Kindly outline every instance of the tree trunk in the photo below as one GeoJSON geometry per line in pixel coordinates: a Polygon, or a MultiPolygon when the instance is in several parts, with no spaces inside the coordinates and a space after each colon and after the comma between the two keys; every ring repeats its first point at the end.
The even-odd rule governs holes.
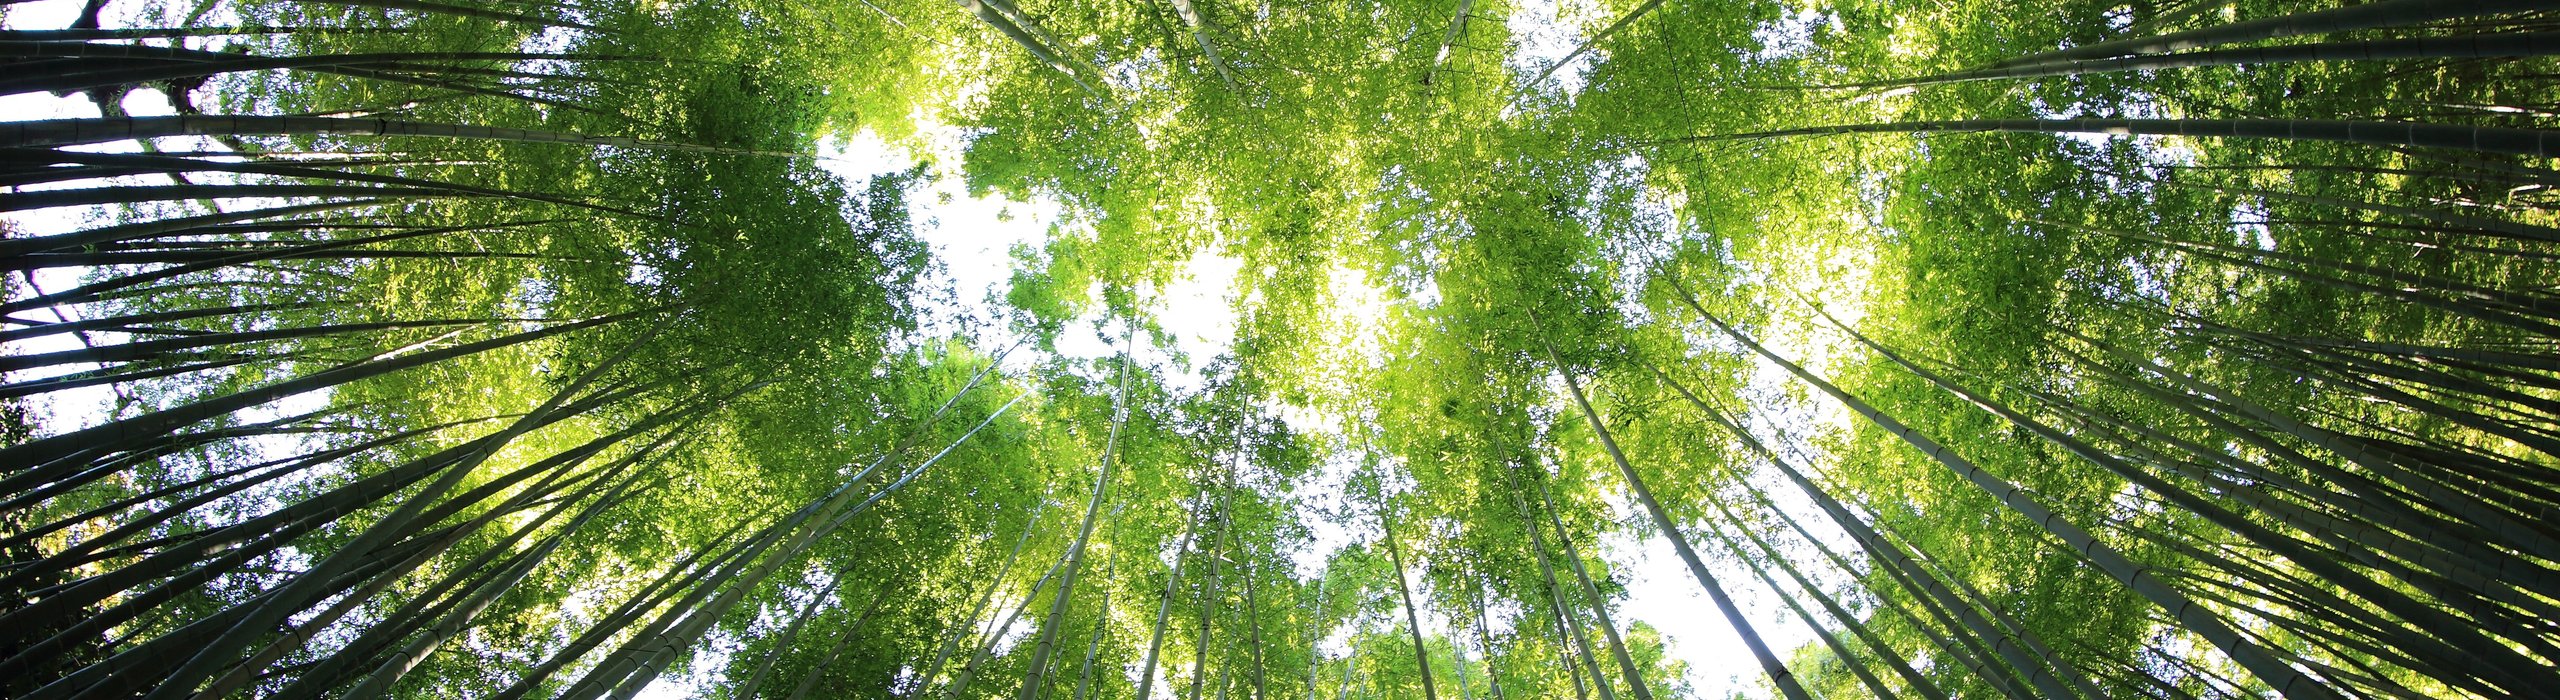
{"type": "Polygon", "coordinates": [[[986,587],[959,628],[939,647],[930,663],[926,666],[911,697],[920,697],[928,691],[941,672],[950,654],[976,627],[1024,548],[1038,530],[1037,523],[1046,513],[1045,507],[1034,510],[1027,520],[1021,535],[993,576],[989,579],[986,587]]]}
{"type": "Polygon", "coordinates": [[[1030,53],[1038,60],[1065,75],[1084,92],[1099,97],[1100,93],[1084,80],[1080,72],[1064,58],[984,0],[957,0],[960,6],[1030,53]]]}
{"type": "MultiPolygon", "coordinates": [[[[850,622],[845,630],[839,634],[836,642],[817,664],[805,672],[790,694],[786,696],[787,700],[803,700],[825,676],[825,672],[853,641],[861,638],[860,632],[872,615],[889,597],[889,591],[885,586],[873,593],[871,602],[850,622]]],[[[752,696],[741,695],[739,700],[752,700],[752,696]]]]}
{"type": "MultiPolygon", "coordinates": [[[[1880,601],[1902,613],[1914,628],[1931,637],[1940,649],[1961,660],[1980,679],[2009,698],[2022,699],[2032,697],[2020,687],[2026,683],[1993,660],[1996,648],[1997,657],[2021,668],[2032,668],[2003,635],[1896,547],[1881,538],[1843,504],[1765,446],[1741,426],[1657,369],[1656,375],[1710,419],[1736,436],[1744,445],[1786,477],[1857,542],[1882,569],[1911,596],[1917,605],[1955,638],[1948,639],[1899,606],[1893,606],[1884,590],[1875,590],[1880,601]]],[[[1796,531],[1827,553],[1842,570],[1855,570],[1797,524],[1796,531]]],[[[1763,508],[1784,516],[1785,512],[1755,492],[1754,498],[1763,508]]]]}
{"type": "MultiPolygon", "coordinates": [[[[2399,122],[2298,119],[2127,119],[2083,118],[2075,119],[2008,119],[1944,120],[1822,126],[1748,133],[1687,137],[1674,142],[1697,142],[1860,133],[2018,132],[2023,133],[2137,135],[2237,138],[2263,138],[2341,142],[2378,146],[2402,146],[2550,158],[2560,157],[2560,131],[2533,129],[2399,122]]],[[[0,142],[10,132],[0,128],[0,142]]]]}
{"type": "MultiPolygon", "coordinates": [[[[1881,659],[1913,690],[1929,700],[1949,700],[1945,692],[1915,669],[1889,644],[1874,634],[1863,621],[1837,603],[1835,599],[1798,570],[1781,552],[1748,526],[1738,515],[1719,501],[1710,503],[1733,525],[1733,529],[1751,542],[1767,561],[1774,563],[1830,615],[1837,620],[1881,659]]],[[[1738,556],[1742,548],[1719,530],[1714,530],[1738,556]]],[[[1830,643],[1846,662],[1849,658],[1846,649],[1835,640],[1830,643]]],[[[1830,636],[1807,614],[1805,621],[1821,635],[1830,636]]],[[[1778,590],[1776,580],[1764,578],[1773,590],[1778,590]]],[[[1879,593],[1879,604],[1889,605],[1879,593]]],[[[1914,617],[1911,622],[1916,626],[1919,621],[1914,617]]],[[[1856,572],[1843,566],[1844,572],[1856,572]]]]}
{"type": "Polygon", "coordinates": [[[16,472],[0,483],[0,492],[7,492],[30,485],[20,481],[46,472],[29,470],[83,450],[161,436],[187,425],[275,400],[450,359],[658,313],[660,308],[603,316],[385,360],[335,368],[218,397],[210,398],[0,449],[0,473],[16,472]]]}
{"type": "Polygon", "coordinates": [[[763,681],[769,677],[786,650],[790,649],[808,623],[817,615],[824,604],[832,600],[845,581],[856,559],[848,558],[838,564],[829,574],[828,584],[812,594],[808,603],[803,606],[763,655],[764,659],[750,676],[735,687],[729,696],[743,700],[752,700],[762,688],[763,681]]]}
{"type": "Polygon", "coordinates": [[[1188,690],[1185,696],[1188,700],[1200,700],[1206,681],[1206,664],[1213,632],[1214,614],[1224,603],[1219,565],[1232,527],[1231,514],[1232,488],[1221,491],[1219,513],[1216,520],[1218,529],[1203,554],[1204,564],[1208,569],[1203,591],[1199,601],[1198,631],[1194,640],[1195,654],[1188,690]]]}
{"type": "Polygon", "coordinates": [[[1607,39],[1662,4],[1664,0],[1647,0],[1598,33],[1585,40],[1572,51],[1552,64],[1524,85],[1533,87],[1541,84],[1556,71],[1572,62],[1601,42],[1607,39]]]}
{"type": "Polygon", "coordinates": [[[1420,82],[1427,86],[1432,85],[1439,70],[1445,63],[1454,45],[1461,36],[1469,19],[1474,0],[1459,0],[1448,30],[1435,52],[1431,65],[1420,82]]]}
{"type": "MultiPolygon", "coordinates": [[[[2131,356],[2089,337],[2071,333],[2075,338],[2104,353],[2168,380],[2171,384],[2220,405],[2237,414],[2332,453],[2419,497],[2424,505],[2450,513],[2479,527],[2480,531],[2546,560],[2560,555],[2560,540],[2514,517],[2479,503],[2476,496],[2414,473],[2387,455],[2377,453],[2332,433],[2257,404],[2213,384],[2143,358],[2131,356]]],[[[2355,488],[2368,500],[2385,501],[2393,498],[2382,484],[2370,482],[2368,477],[2303,455],[2263,435],[2215,414],[2193,399],[2161,394],[2164,403],[2213,422],[2228,434],[2344,486],[2355,488]]]]}
{"type": "Polygon", "coordinates": [[[1489,623],[1480,582],[1471,579],[1471,599],[1476,613],[1477,621],[1476,627],[1486,666],[1485,670],[1489,697],[1493,700],[1504,700],[1498,670],[1494,663],[1494,648],[1490,638],[1489,623]]]}
{"type": "Polygon", "coordinates": [[[534,201],[626,216],[673,225],[674,220],[625,208],[597,204],[581,197],[558,196],[485,187],[462,182],[442,181],[329,167],[404,165],[461,165],[465,163],[425,160],[395,160],[391,159],[302,161],[286,160],[219,161],[171,156],[50,150],[36,152],[18,162],[31,164],[74,163],[106,167],[124,167],[140,172],[176,173],[199,172],[225,172],[432,189],[449,192],[534,201]]]}
{"type": "MultiPolygon", "coordinates": [[[[614,489],[601,497],[539,546],[521,557],[521,562],[505,569],[499,576],[478,586],[456,611],[448,613],[424,634],[347,691],[345,697],[355,699],[381,697],[387,694],[394,683],[448,641],[470,627],[477,616],[495,603],[499,595],[511,589],[528,575],[575,532],[603,511],[619,504],[631,493],[630,487],[639,482],[611,478],[619,474],[618,469],[593,480],[587,488],[591,490],[615,481],[614,489]]],[[[519,529],[520,535],[540,526],[546,519],[537,519],[519,529]]],[[[567,510],[565,506],[547,511],[546,515],[567,510]]],[[[675,438],[674,432],[661,440],[675,438]]],[[[654,450],[644,447],[643,454],[654,450]]]]}
{"type": "MultiPolygon", "coordinates": [[[[1245,595],[1250,639],[1251,667],[1253,689],[1252,700],[1264,700],[1267,692],[1264,664],[1264,641],[1261,628],[1255,580],[1258,567],[1247,566],[1240,572],[1245,582],[1245,595]]],[[[1250,546],[1237,550],[1251,562],[1250,546]]]]}
{"type": "Polygon", "coordinates": [[[1092,679],[1092,670],[1100,647],[1108,629],[1110,611],[1111,591],[1106,589],[1094,622],[1094,630],[1081,665],[1074,700],[1086,700],[1092,679]]]}
{"type": "Polygon", "coordinates": [[[1038,595],[1066,564],[1063,559],[1055,564],[1025,593],[1023,601],[999,625],[989,632],[948,688],[945,697],[955,700],[962,698],[982,665],[992,655],[994,644],[1002,638],[1019,618],[1032,606],[1038,595]]]}
{"type": "Polygon", "coordinates": [[[1170,567],[1147,651],[1139,671],[1137,700],[1150,700],[1158,660],[1169,619],[1170,605],[1180,584],[1185,558],[1199,529],[1209,517],[1208,504],[1208,487],[1204,484],[1194,499],[1193,517],[1177,547],[1170,567]]]}
{"type": "Polygon", "coordinates": [[[1744,642],[1773,684],[1791,700],[1811,700],[1790,671],[1761,638],[1689,544],[1686,537],[1653,495],[1640,476],[1625,457],[1585,396],[1578,380],[1572,376],[1553,347],[1541,337],[1541,342],[1558,375],[1563,379],[1577,407],[1628,485],[1630,494],[1644,506],[1654,523],[1744,642]]]}
{"type": "Polygon", "coordinates": [[[2532,0],[2379,0],[2335,9],[2284,15],[2155,36],[2106,41],[1999,61],[1985,68],[1993,69],[2071,60],[2155,53],[2294,36],[2335,33],[2372,28],[2406,26],[2441,20],[2542,9],[2546,5],[2532,0]]]}
{"type": "MultiPolygon", "coordinates": [[[[431,509],[431,504],[462,484],[494,450],[541,425],[579,393],[625,359],[652,336],[644,335],[640,342],[630,344],[576,379],[527,415],[489,437],[427,461],[443,475],[403,500],[399,505],[275,591],[263,602],[254,602],[241,612],[237,623],[197,649],[148,695],[148,700],[174,700],[192,693],[198,684],[248,651],[247,647],[303,607],[306,601],[323,597],[335,580],[347,571],[374,562],[380,550],[443,518],[419,520],[419,515],[431,509]]],[[[185,411],[190,407],[182,407],[18,446],[13,451],[133,422],[185,411]]],[[[31,614],[64,596],[55,596],[13,612],[31,614]]],[[[241,407],[263,402],[241,402],[241,407]]],[[[203,406],[220,399],[190,405],[203,406]]]]}
{"type": "Polygon", "coordinates": [[[2462,58],[2467,59],[2544,56],[2560,52],[2560,33],[2530,33],[2342,41],[2283,46],[2222,49],[2182,53],[2137,55],[2031,63],[2007,67],[1960,71],[1919,77],[1812,86],[1812,89],[1867,89],[1921,86],[1970,81],[2035,78],[2197,67],[2262,65],[2300,62],[2376,60],[2420,58],[2462,58]]]}
{"type": "Polygon", "coordinates": [[[0,373],[67,364],[140,362],[173,357],[184,357],[190,351],[221,346],[355,334],[398,329],[486,325],[533,321],[537,319],[430,319],[426,320],[377,322],[282,328],[232,333],[219,333],[91,346],[76,349],[34,354],[0,356],[0,373]]]}
{"type": "Polygon", "coordinates": [[[1615,700],[1615,692],[1600,671],[1599,662],[1577,617],[1572,614],[1563,588],[1553,570],[1549,548],[1541,531],[1543,526],[1516,492],[1527,488],[1514,482],[1514,503],[1529,531],[1534,558],[1537,563],[1559,627],[1559,644],[1570,644],[1583,665],[1574,666],[1571,657],[1567,659],[1568,670],[1574,674],[1578,697],[1583,693],[1580,673],[1586,668],[1602,700],[1615,700]]]}
{"type": "MultiPolygon", "coordinates": [[[[1752,570],[1767,588],[1810,629],[1832,654],[1877,698],[1893,699],[1899,697],[1867,668],[1864,662],[1795,600],[1764,567],[1752,566],[1752,570]]],[[[1709,521],[1702,529],[1723,544],[1738,557],[1748,562],[1749,558],[1744,549],[1724,533],[1720,525],[1709,521]]],[[[1739,529],[1747,530],[1747,526],[1729,511],[1724,511],[1721,503],[1716,503],[1717,509],[1739,529]]],[[[1774,549],[1764,549],[1763,556],[1774,560],[1780,556],[1774,549]]],[[[1878,648],[1879,657],[1891,658],[1889,649],[1878,648]]],[[[1810,590],[1812,586],[1798,577],[1798,583],[1810,590]]],[[[1793,567],[1781,562],[1792,572],[1793,567]]]]}
{"type": "MultiPolygon", "coordinates": [[[[346,251],[355,247],[444,234],[494,230],[547,223],[555,220],[409,229],[383,234],[242,252],[210,259],[184,261],[169,267],[104,279],[56,292],[38,295],[0,305],[0,313],[28,310],[100,300],[108,293],[191,274],[299,256],[346,251]]],[[[50,253],[20,256],[4,266],[18,270],[34,269],[48,258],[73,254],[50,253]]],[[[318,304],[305,301],[299,306],[314,306],[318,304]]]]}
{"type": "Polygon", "coordinates": [[[1237,89],[1237,84],[1231,71],[1221,59],[1204,20],[1191,0],[1170,0],[1177,14],[1190,31],[1202,53],[1202,60],[1211,66],[1230,91],[1237,89]]]}
{"type": "Polygon", "coordinates": [[[722,576],[723,589],[717,598],[685,612],[683,623],[664,633],[640,636],[625,645],[623,655],[637,669],[615,686],[614,677],[592,672],[589,677],[616,688],[616,695],[636,694],[661,672],[665,663],[690,646],[736,603],[784,565],[797,559],[818,541],[882,499],[894,493],[995,420],[1027,394],[1019,395],[939,452],[856,504],[852,500],[856,487],[896,457],[901,456],[924,436],[924,430],[945,415],[992,371],[996,363],[991,361],[932,415],[907,432],[900,443],[825,496],[778,524],[777,545],[750,570],[722,576]]]}
{"type": "Polygon", "coordinates": [[[1379,513],[1382,525],[1383,541],[1389,552],[1397,589],[1402,601],[1416,660],[1426,700],[1436,700],[1436,690],[1428,659],[1429,654],[1419,625],[1418,612],[1407,581],[1400,545],[1396,537],[1393,516],[1382,503],[1379,513]]]}
{"type": "MultiPolygon", "coordinates": [[[[494,696],[490,700],[519,700],[536,689],[554,673],[603,645],[612,636],[626,628],[648,610],[676,596],[688,586],[704,581],[696,572],[726,568],[733,558],[748,553],[759,537],[749,537],[728,546],[716,556],[711,553],[743,529],[753,519],[741,518],[728,529],[676,563],[557,652],[494,696]]],[[[200,695],[194,700],[216,700],[200,695]]]]}
{"type": "Polygon", "coordinates": [[[1802,379],[1882,429],[1901,438],[2010,509],[2036,523],[2120,583],[2145,598],[2215,646],[2287,698],[2306,700],[2333,700],[2335,693],[2274,658],[2259,646],[2244,639],[2214,612],[2196,604],[2081,528],[2062,519],[2017,486],[1986,471],[1834,385],[1770,351],[1714,315],[1705,311],[1677,280],[1672,280],[1684,301],[1697,313],[1748,349],[1802,379]]]}
{"type": "Polygon", "coordinates": [[[405,70],[424,70],[438,67],[429,62],[456,61],[498,61],[502,62],[652,60],[635,57],[523,52],[407,52],[316,54],[285,56],[257,56],[175,47],[129,44],[82,43],[58,43],[14,46],[0,51],[16,57],[61,57],[81,60],[92,66],[109,65],[104,59],[144,59],[144,65],[73,71],[57,75],[0,80],[0,95],[39,92],[74,92],[98,88],[200,78],[232,72],[334,68],[350,66],[383,66],[405,70]]]}
{"type": "Polygon", "coordinates": [[[183,115],[175,116],[44,120],[0,123],[0,148],[51,148],[179,136],[299,136],[333,134],[369,136],[397,136],[547,143],[696,152],[797,157],[801,154],[752,151],[638,139],[528,129],[422,122],[384,118],[227,115],[183,115]]]}
{"type": "Polygon", "coordinates": [[[16,343],[31,339],[61,334],[103,331],[120,332],[138,332],[144,327],[156,324],[199,319],[266,314],[318,308],[323,305],[315,302],[242,304],[127,314],[30,325],[26,327],[0,330],[0,343],[16,343]]]}
{"type": "Polygon", "coordinates": [[[1324,587],[1325,579],[1320,576],[1315,579],[1317,590],[1317,598],[1315,607],[1309,611],[1310,622],[1306,647],[1309,654],[1308,681],[1305,696],[1308,700],[1315,700],[1318,696],[1319,675],[1322,656],[1320,645],[1322,638],[1322,624],[1327,604],[1327,591],[1324,587]]]}
{"type": "Polygon", "coordinates": [[[311,4],[368,7],[481,19],[559,27],[601,33],[608,31],[592,26],[567,20],[420,0],[297,0],[311,4]]]}
{"type": "Polygon", "coordinates": [[[190,232],[240,222],[308,214],[317,214],[369,207],[385,204],[383,200],[351,200],[344,201],[270,207],[163,219],[98,227],[71,233],[23,238],[0,239],[0,260],[10,260],[40,252],[81,249],[116,242],[170,235],[184,235],[190,232]]]}
{"type": "Polygon", "coordinates": [[[1579,584],[1587,602],[1603,632],[1611,654],[1628,683],[1632,694],[1639,700],[1651,700],[1652,695],[1628,652],[1612,618],[1607,609],[1607,603],[1587,571],[1565,525],[1560,517],[1546,483],[1547,476],[1541,468],[1529,479],[1536,485],[1549,522],[1556,534],[1556,543],[1579,584]]]}

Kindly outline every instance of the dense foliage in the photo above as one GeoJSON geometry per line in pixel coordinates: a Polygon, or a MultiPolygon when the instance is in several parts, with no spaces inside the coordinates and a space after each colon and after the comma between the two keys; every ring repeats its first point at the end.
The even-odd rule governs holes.
{"type": "Polygon", "coordinates": [[[30,112],[0,117],[0,552],[0,692],[27,699],[263,697],[1255,698],[1444,697],[2553,698],[2560,686],[2560,62],[2560,11],[2530,0],[1834,0],[1827,2],[787,0],[48,0],[0,5],[0,99],[30,112]],[[949,186],[1062,214],[1009,260],[937,258],[949,186]],[[1198,353],[1204,319],[1166,303],[1207,261],[1231,264],[1232,342],[1198,353]],[[1646,621],[1697,618],[1742,646],[1710,660],[1646,621]],[[851,178],[836,144],[860,135],[901,155],[889,174],[851,178]],[[1669,572],[1694,605],[1632,611],[1641,570],[1669,572]],[[953,269],[1011,265],[1001,289],[951,289],[953,269]]]}

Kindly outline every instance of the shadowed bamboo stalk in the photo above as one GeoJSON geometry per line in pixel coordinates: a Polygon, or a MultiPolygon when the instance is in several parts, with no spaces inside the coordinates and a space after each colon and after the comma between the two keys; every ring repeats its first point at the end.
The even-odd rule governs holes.
{"type": "Polygon", "coordinates": [[[1570,64],[1597,45],[1620,31],[1662,4],[1665,0],[1647,0],[1643,3],[1632,9],[1610,25],[1581,43],[1573,50],[1543,70],[1524,85],[1533,87],[1542,83],[1555,72],[1565,66],[1570,64]]]}
{"type": "Polygon", "coordinates": [[[1676,280],[1667,277],[1693,311],[1751,351],[1776,364],[1888,432],[1904,440],[2018,514],[2039,525],[2125,587],[2133,590],[2219,649],[2285,697],[2326,700],[2337,697],[2333,691],[2278,660],[2261,647],[2245,639],[2215,612],[2199,605],[2149,571],[2055,513],[2014,484],[1987,471],[1854,396],[1767,349],[1700,306],[1687,289],[1676,280]]]}
{"type": "Polygon", "coordinates": [[[385,118],[224,115],[183,115],[171,116],[43,120],[0,123],[0,148],[51,148],[179,136],[252,136],[323,135],[393,136],[489,140],[790,157],[803,157],[795,153],[734,149],[661,141],[528,129],[425,122],[385,118]]]}
{"type": "Polygon", "coordinates": [[[1603,632],[1611,655],[1626,678],[1631,694],[1639,700],[1651,700],[1653,696],[1628,651],[1607,606],[1607,602],[1594,583],[1581,558],[1569,532],[1560,517],[1546,483],[1546,474],[1541,470],[1530,479],[1537,487],[1548,523],[1555,528],[1556,544],[1578,583],[1587,603],[1603,632]]]}
{"type": "Polygon", "coordinates": [[[1004,580],[1009,574],[1024,548],[1038,530],[1037,525],[1047,512],[1044,508],[1033,512],[1026,522],[1023,532],[1004,560],[989,579],[976,604],[938,648],[932,660],[924,666],[911,697],[920,697],[928,691],[938,679],[951,653],[977,627],[1004,580]]]}
{"type": "MultiPolygon", "coordinates": [[[[1748,566],[1766,588],[1782,602],[1851,673],[1860,683],[1878,698],[1893,699],[1900,697],[1869,669],[1843,642],[1808,611],[1762,566],[1748,566]]],[[[1725,532],[1723,524],[1710,520],[1701,529],[1747,563],[1753,561],[1746,551],[1725,532]]],[[[1708,499],[1724,517],[1735,523],[1735,529],[1747,530],[1747,526],[1715,499],[1708,499]]],[[[1764,560],[1773,560],[1780,556],[1776,550],[1755,539],[1763,551],[1764,560]]],[[[1900,660],[1891,656],[1891,649],[1877,646],[1875,653],[1898,664],[1900,660]]],[[[1811,584],[1799,576],[1795,579],[1808,590],[1813,591],[1811,584]]]]}
{"type": "Polygon", "coordinates": [[[861,631],[872,616],[890,597],[890,590],[884,587],[873,592],[871,601],[839,634],[837,640],[819,662],[806,671],[785,700],[800,700],[806,697],[825,676],[824,671],[833,664],[854,641],[861,639],[861,631]]]}
{"type": "Polygon", "coordinates": [[[956,0],[962,7],[1007,38],[1023,48],[1043,64],[1051,67],[1067,77],[1081,90],[1089,95],[1098,97],[1102,94],[1086,81],[1078,67],[1022,26],[1000,11],[996,5],[986,0],[956,0]]]}
{"type": "Polygon", "coordinates": [[[1434,54],[1431,65],[1420,82],[1424,85],[1432,85],[1436,75],[1445,63],[1458,39],[1463,35],[1464,29],[1471,15],[1474,0],[1459,0],[1453,15],[1449,28],[1434,54]]]}
{"type": "Polygon", "coordinates": [[[177,406],[0,449],[0,471],[10,472],[9,482],[30,474],[26,471],[99,446],[157,437],[210,418],[284,398],[380,375],[586,329],[657,314],[664,309],[646,309],[564,323],[462,345],[322,371],[310,375],[177,406]]]}
{"type": "Polygon", "coordinates": [[[309,4],[369,7],[423,13],[559,27],[594,32],[604,31],[596,27],[568,20],[420,0],[297,0],[309,4]]]}
{"type": "MultiPolygon", "coordinates": [[[[1802,573],[1786,556],[1759,534],[1751,529],[1741,517],[1719,500],[1710,500],[1716,510],[1734,525],[1733,530],[1751,542],[1767,561],[1774,563],[1827,613],[1836,619],[1901,678],[1911,690],[1930,700],[1948,700],[1946,693],[1925,676],[1920,674],[1895,648],[1878,636],[1855,614],[1841,606],[1835,598],[1802,573]]],[[[1835,639],[1829,643],[1845,661],[1851,659],[1845,647],[1835,639]]],[[[1804,620],[1820,635],[1831,636],[1807,613],[1804,620]]],[[[1737,543],[1727,537],[1726,544],[1739,555],[1742,551],[1737,543]]],[[[1765,582],[1777,591],[1777,582],[1761,570],[1765,582]]],[[[1829,556],[1829,547],[1807,537],[1829,556]]],[[[1789,524],[1801,535],[1809,535],[1790,520],[1789,524]]],[[[1912,623],[1918,626],[1918,619],[1912,618],[1912,623]]],[[[1856,571],[1843,566],[1842,571],[1856,571]]]]}
{"type": "Polygon", "coordinates": [[[1516,483],[1512,484],[1514,507],[1524,521],[1530,534],[1531,548],[1559,631],[1559,645],[1569,654],[1565,660],[1568,670],[1574,676],[1578,698],[1583,695],[1582,675],[1586,670],[1602,700],[1615,700],[1615,691],[1601,673],[1586,632],[1567,602],[1563,588],[1553,570],[1551,553],[1542,532],[1543,526],[1517,493],[1527,489],[1516,483]],[[1573,663],[1578,657],[1580,665],[1573,663]]]}
{"type": "Polygon", "coordinates": [[[1188,553],[1199,530],[1209,518],[1208,503],[1209,490],[1204,482],[1194,498],[1191,517],[1179,544],[1175,547],[1173,560],[1169,566],[1166,585],[1163,591],[1144,660],[1139,668],[1137,699],[1147,700],[1151,697],[1157,666],[1169,619],[1171,605],[1182,579],[1188,553]]]}
{"type": "Polygon", "coordinates": [[[1556,350],[1542,335],[1540,342],[1557,374],[1562,378],[1577,408],[1628,486],[1630,495],[1643,506],[1657,528],[1710,597],[1759,663],[1765,675],[1791,700],[1810,700],[1810,696],[1787,667],[1760,636],[1717,580],[1707,569],[1677,524],[1659,502],[1623,453],[1582,390],[1579,380],[1572,375],[1556,350]]]}
{"type": "Polygon", "coordinates": [[[1036,700],[1045,688],[1044,681],[1048,670],[1047,663],[1065,623],[1087,548],[1098,526],[1113,470],[1119,439],[1129,413],[1128,396],[1129,358],[1124,350],[1119,369],[1119,390],[1114,402],[1115,412],[1097,472],[1094,488],[1076,538],[1065,555],[1066,567],[1030,660],[1030,671],[1021,686],[1019,697],[1023,700],[1036,700]]]}
{"type": "Polygon", "coordinates": [[[1931,133],[1998,132],[2172,136],[2231,138],[2264,138],[2342,142],[2368,145],[2431,148],[2549,158],[2560,157],[2560,131],[2552,130],[2423,123],[2316,119],[2138,119],[2078,118],[2070,119],[2007,119],[1935,120],[1891,123],[1834,125],[1745,133],[1696,136],[1656,142],[1711,142],[1749,139],[1865,133],[1931,133]]]}
{"type": "Polygon", "coordinates": [[[2035,63],[1905,78],[1805,86],[1801,89],[1870,89],[1923,86],[1972,81],[2037,78],[2200,67],[2261,65],[2302,62],[2384,60],[2426,58],[2480,59],[2545,56],[2560,53],[2560,32],[2517,33],[2330,42],[2286,46],[2235,48],[2165,54],[2151,54],[2035,63]]]}
{"type": "Polygon", "coordinates": [[[1221,58],[1216,43],[1212,40],[1209,27],[1192,0],[1170,0],[1179,18],[1189,29],[1196,43],[1201,50],[1201,60],[1210,65],[1229,90],[1237,89],[1237,83],[1231,70],[1221,58]]]}
{"type": "Polygon", "coordinates": [[[1390,555],[1393,576],[1403,607],[1418,669],[1426,700],[1436,699],[1436,690],[1429,662],[1429,654],[1422,635],[1418,618],[1418,612],[1406,576],[1405,566],[1392,514],[1387,510],[1388,506],[1381,504],[1379,515],[1382,524],[1383,542],[1390,555]]]}
{"type": "MultiPolygon", "coordinates": [[[[2472,672],[2520,695],[2536,696],[2529,679],[2499,669],[2526,668],[2534,663],[2507,646],[2480,633],[2476,627],[2404,592],[2347,568],[2331,552],[2312,548],[2300,540],[2268,528],[2180,486],[2120,460],[2111,454],[2010,408],[1996,398],[1960,385],[1832,319],[1832,323],[1863,345],[1878,352],[1899,367],[1971,403],[2169,501],[2175,505],[2274,553],[2316,576],[2421,627],[2458,652],[2447,660],[2476,659],[2490,662],[2470,666],[2472,672]]],[[[2405,646],[2424,648],[2410,642],[2399,642],[2405,646]]]]}
{"type": "MultiPolygon", "coordinates": [[[[1990,625],[1973,607],[1955,596],[1937,577],[1913,561],[1911,554],[1883,538],[1855,512],[1761,442],[1737,420],[1710,405],[1656,367],[1654,375],[1715,424],[1725,429],[1806,495],[1871,558],[1931,618],[1948,632],[1942,635],[1901,606],[1891,605],[1886,590],[1873,588],[1877,595],[1944,651],[1960,660],[1974,676],[2009,698],[2023,700],[2034,696],[2022,689],[2025,680],[2015,677],[2010,667],[1991,661],[1995,656],[2017,668],[2033,668],[2007,636],[1990,625]]],[[[1765,509],[1784,517],[1800,536],[1813,543],[1842,570],[1856,570],[1765,497],[1755,492],[1751,495],[1765,509]]]]}
{"type": "Polygon", "coordinates": [[[2250,20],[2162,35],[2106,41],[1994,62],[1986,70],[2061,61],[2175,51],[2241,42],[2377,28],[2414,25],[2434,21],[2542,9],[2549,5],[2535,0],[2380,0],[2346,7],[2250,20]]]}

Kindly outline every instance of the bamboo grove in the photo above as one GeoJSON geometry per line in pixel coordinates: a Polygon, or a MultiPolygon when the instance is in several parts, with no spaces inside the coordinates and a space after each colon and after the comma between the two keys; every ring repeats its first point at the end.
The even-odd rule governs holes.
{"type": "Polygon", "coordinates": [[[0,5],[0,149],[0,408],[0,690],[28,700],[272,698],[1492,698],[2546,698],[2560,695],[2560,46],[2560,7],[2528,0],[1851,0],[1775,2],[827,0],[21,0],[0,5]],[[936,255],[957,209],[1042,201],[1063,213],[1006,261],[936,255]],[[1229,324],[1168,306],[1206,259],[1227,263],[1229,324]],[[838,142],[857,133],[890,145],[903,169],[848,176],[838,142]],[[979,289],[958,272],[996,268],[1010,279],[979,289]],[[1196,352],[1204,322],[1232,341],[1196,352]]]}

